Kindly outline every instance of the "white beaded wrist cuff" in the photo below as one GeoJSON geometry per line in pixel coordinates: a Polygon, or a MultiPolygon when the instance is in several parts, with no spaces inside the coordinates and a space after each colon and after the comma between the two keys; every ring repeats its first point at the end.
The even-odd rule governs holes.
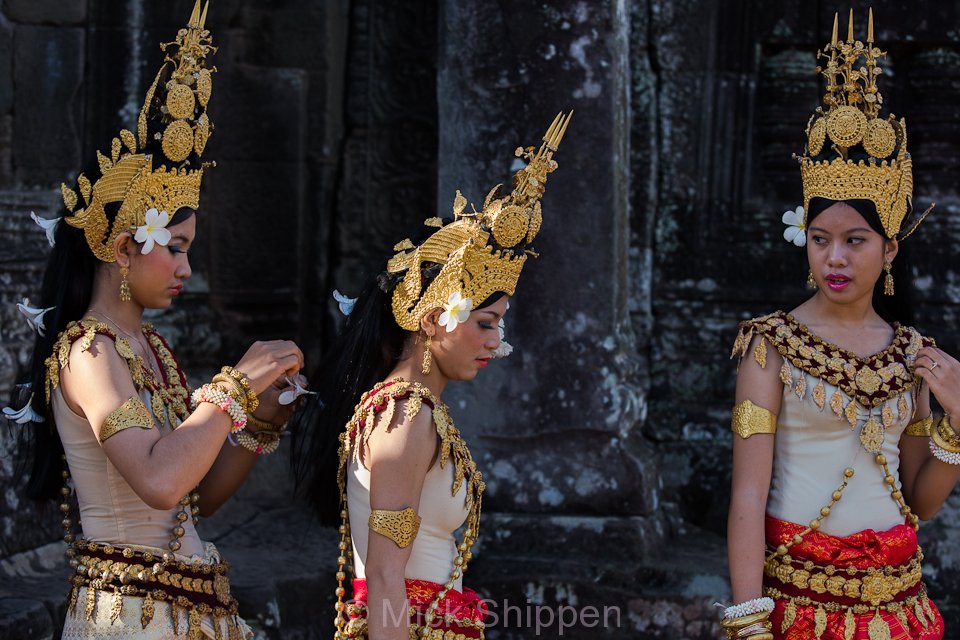
{"type": "Polygon", "coordinates": [[[945,463],[953,465],[960,465],[960,453],[956,453],[948,451],[940,447],[931,439],[929,442],[929,448],[934,457],[945,463]]]}
{"type": "Polygon", "coordinates": [[[772,598],[768,597],[761,597],[752,599],[736,605],[725,608],[723,616],[726,619],[736,618],[761,612],[772,612],[774,608],[774,602],[772,598]]]}

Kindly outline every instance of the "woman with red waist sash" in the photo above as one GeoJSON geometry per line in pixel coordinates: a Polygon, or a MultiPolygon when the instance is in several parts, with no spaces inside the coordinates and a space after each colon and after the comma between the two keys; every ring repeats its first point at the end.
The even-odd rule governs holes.
{"type": "Polygon", "coordinates": [[[571,117],[558,115],[538,148],[517,151],[528,164],[515,175],[513,192],[501,197],[498,187],[490,192],[481,211],[465,212],[467,201],[457,192],[451,221],[433,217],[424,223],[431,233],[420,245],[407,239],[396,245],[385,269],[355,301],[336,295],[347,318],[344,330],[316,374],[319,397],[296,419],[295,467],[325,524],[339,527],[340,537],[336,593],[336,638],[368,638],[372,640],[406,640],[410,637],[456,639],[483,638],[486,607],[474,592],[461,584],[479,531],[483,479],[441,396],[450,381],[472,380],[492,358],[509,351],[502,341],[502,319],[542,220],[540,203],[548,174],[558,166],[552,157],[571,117]],[[348,571],[352,576],[352,599],[348,599],[348,571]],[[463,526],[462,538],[454,535],[463,526]]]}
{"type": "Polygon", "coordinates": [[[817,291],[799,307],[742,322],[733,353],[741,357],[733,418],[733,474],[728,547],[734,605],[726,609],[722,623],[728,638],[853,640],[932,639],[944,637],[944,624],[921,579],[922,554],[915,535],[919,520],[934,516],[960,477],[960,440],[948,417],[960,410],[960,364],[909,325],[911,308],[904,296],[911,276],[904,261],[904,242],[924,217],[905,223],[911,213],[912,179],[905,121],[880,117],[876,80],[881,53],[873,43],[873,17],[871,12],[866,43],[853,39],[852,13],[847,41],[838,41],[835,23],[833,40],[821,55],[828,86],[824,108],[817,110],[807,128],[807,151],[800,159],[805,206],[784,214],[785,239],[806,248],[810,271],[808,285],[817,291]],[[934,422],[931,412],[931,391],[948,415],[934,422]]]}

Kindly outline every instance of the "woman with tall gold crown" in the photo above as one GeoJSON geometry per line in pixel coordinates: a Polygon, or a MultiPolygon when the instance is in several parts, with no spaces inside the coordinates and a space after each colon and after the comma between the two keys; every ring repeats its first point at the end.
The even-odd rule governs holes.
{"type": "Polygon", "coordinates": [[[906,225],[912,202],[912,174],[905,120],[879,116],[882,100],[876,84],[882,52],[874,45],[872,11],[865,43],[854,38],[852,11],[847,41],[838,41],[836,20],[831,43],[820,54],[828,87],[823,104],[808,122],[806,154],[799,158],[803,188],[803,207],[784,214],[785,238],[806,249],[814,295],[789,313],[780,311],[742,323],[733,352],[741,357],[733,416],[733,473],[728,546],[734,604],[726,609],[722,623],[728,638],[852,640],[942,639],[945,626],[923,583],[916,531],[919,520],[934,516],[960,478],[960,436],[950,420],[960,412],[960,364],[907,324],[910,308],[902,298],[911,276],[903,260],[904,243],[923,218],[906,225]],[[931,413],[931,391],[947,414],[935,420],[931,413]]]}
{"type": "Polygon", "coordinates": [[[191,395],[184,375],[167,342],[149,325],[141,323],[144,310],[168,308],[191,274],[188,254],[195,235],[201,180],[206,166],[199,161],[212,128],[207,113],[213,70],[204,65],[213,43],[198,0],[188,23],[164,49],[166,58],[148,91],[138,119],[137,134],[123,129],[105,154],[97,152],[100,176],[94,183],[82,174],[77,179],[79,192],[61,187],[67,212],[60,225],[45,221],[52,247],[43,286],[41,309],[20,305],[37,333],[29,402],[18,411],[4,412],[22,424],[33,423],[33,467],[27,491],[37,498],[59,496],[72,573],[63,638],[249,638],[230,590],[226,564],[212,545],[202,542],[195,528],[196,517],[216,510],[241,484],[259,455],[274,449],[291,407],[280,406],[280,388],[303,367],[302,353],[293,342],[278,341],[254,344],[235,367],[227,367],[191,395]],[[75,488],[81,522],[74,521],[70,497],[75,488]]]}
{"type": "Polygon", "coordinates": [[[297,418],[313,438],[295,444],[297,472],[325,524],[339,527],[340,537],[336,594],[335,637],[383,640],[483,638],[485,606],[473,591],[461,585],[479,529],[483,480],[441,397],[450,381],[471,380],[509,345],[501,342],[503,317],[542,221],[541,202],[548,174],[557,167],[553,157],[571,117],[559,114],[539,147],[516,150],[529,163],[515,175],[513,192],[501,198],[499,185],[489,193],[480,212],[465,212],[467,200],[457,191],[452,222],[430,217],[424,224],[433,231],[419,246],[407,239],[397,244],[385,268],[354,301],[337,296],[348,315],[343,332],[317,373],[319,397],[297,418]],[[353,599],[346,601],[347,568],[353,576],[353,599]],[[466,523],[459,543],[454,532],[466,523]]]}

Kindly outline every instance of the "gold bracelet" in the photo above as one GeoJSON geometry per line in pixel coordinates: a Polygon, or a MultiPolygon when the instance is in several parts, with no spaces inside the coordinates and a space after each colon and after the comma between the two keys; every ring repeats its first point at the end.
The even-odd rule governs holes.
{"type": "Polygon", "coordinates": [[[217,373],[212,379],[212,383],[221,387],[241,408],[246,413],[250,413],[248,405],[248,397],[245,391],[237,380],[222,373],[217,373]]]}
{"type": "Polygon", "coordinates": [[[244,374],[235,368],[228,366],[224,366],[221,370],[222,374],[232,377],[238,382],[246,393],[247,397],[248,413],[255,411],[259,405],[259,399],[251,386],[249,378],[244,374]]]}
{"type": "Polygon", "coordinates": [[[280,433],[263,431],[252,433],[245,428],[236,434],[236,440],[239,445],[259,455],[264,455],[272,453],[279,447],[280,439],[280,433]]]}
{"type": "Polygon", "coordinates": [[[394,541],[399,548],[405,548],[413,542],[419,530],[421,518],[410,506],[400,511],[373,510],[368,519],[368,525],[370,530],[380,534],[394,541]]]}
{"type": "Polygon", "coordinates": [[[945,451],[952,453],[960,453],[960,438],[953,429],[948,415],[944,414],[936,423],[931,432],[931,438],[935,444],[945,451]]]}
{"type": "Polygon", "coordinates": [[[279,425],[258,418],[252,414],[248,414],[248,420],[247,425],[251,432],[256,433],[264,432],[277,433],[282,433],[286,427],[286,423],[279,425]]]}

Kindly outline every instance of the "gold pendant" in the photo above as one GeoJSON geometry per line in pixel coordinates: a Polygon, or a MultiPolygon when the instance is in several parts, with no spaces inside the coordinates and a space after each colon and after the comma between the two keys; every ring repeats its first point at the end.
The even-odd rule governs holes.
{"type": "Polygon", "coordinates": [[[148,591],[145,597],[144,597],[141,609],[141,623],[143,630],[147,627],[151,621],[154,615],[154,602],[150,593],[148,591]]]}
{"type": "Polygon", "coordinates": [[[815,625],[814,632],[817,639],[819,640],[825,631],[827,624],[827,615],[822,605],[819,605],[816,610],[814,617],[815,625]]]}
{"type": "Polygon", "coordinates": [[[856,630],[856,619],[851,608],[847,608],[844,620],[844,640],[853,640],[856,630]]]}
{"type": "Polygon", "coordinates": [[[857,419],[857,405],[856,401],[851,401],[844,410],[845,416],[852,430],[856,427],[857,419]]]}
{"type": "Polygon", "coordinates": [[[790,627],[794,624],[797,612],[796,602],[791,597],[788,602],[784,610],[784,614],[781,626],[781,633],[785,634],[790,627]]]}
{"type": "Polygon", "coordinates": [[[113,594],[113,600],[111,608],[111,625],[117,622],[120,618],[122,614],[123,602],[123,597],[119,590],[115,590],[113,594]]]}
{"type": "Polygon", "coordinates": [[[760,341],[754,351],[755,361],[759,364],[761,368],[765,368],[767,360],[766,356],[767,354],[766,340],[761,337],[760,341]]]}
{"type": "Polygon", "coordinates": [[[826,398],[825,393],[825,389],[823,381],[819,380],[812,393],[813,399],[818,408],[818,409],[822,411],[825,405],[826,398]]]}
{"type": "Polygon", "coordinates": [[[870,453],[876,454],[881,451],[884,440],[884,431],[880,423],[872,416],[871,416],[861,429],[860,440],[865,450],[870,453]]]}
{"type": "Polygon", "coordinates": [[[922,625],[924,629],[927,629],[929,624],[919,598],[914,605],[914,613],[915,617],[919,620],[922,625]]]}
{"type": "Polygon", "coordinates": [[[95,615],[96,599],[96,590],[88,585],[87,587],[85,616],[87,621],[91,621],[95,615]]]}
{"type": "Polygon", "coordinates": [[[788,386],[792,385],[792,375],[791,370],[789,364],[785,361],[782,366],[780,370],[780,377],[781,381],[784,385],[788,386]]]}
{"type": "Polygon", "coordinates": [[[891,632],[888,624],[880,615],[879,609],[877,609],[874,616],[871,620],[868,626],[868,636],[869,640],[892,640],[891,632]]]}

